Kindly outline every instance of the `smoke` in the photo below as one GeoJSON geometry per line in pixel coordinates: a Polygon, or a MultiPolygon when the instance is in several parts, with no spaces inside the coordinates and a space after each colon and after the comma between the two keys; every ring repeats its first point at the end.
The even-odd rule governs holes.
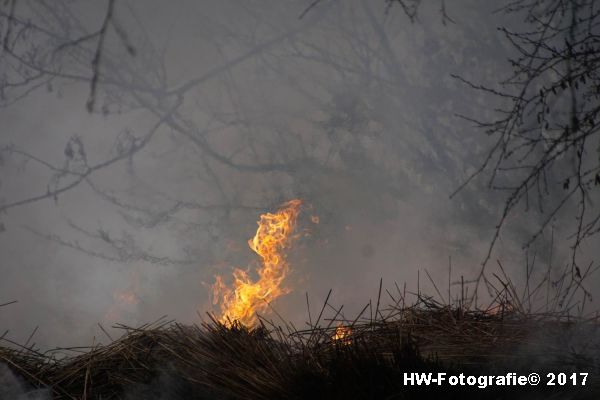
{"type": "MultiPolygon", "coordinates": [[[[449,77],[453,72],[475,81],[493,83],[506,74],[509,47],[494,27],[506,22],[500,14],[490,14],[494,5],[472,0],[448,7],[455,24],[444,24],[434,1],[422,6],[418,23],[410,23],[398,6],[385,13],[385,5],[370,1],[322,2],[300,20],[307,2],[220,1],[116,2],[115,21],[136,49],[132,57],[112,27],[105,44],[95,113],[84,110],[90,89],[88,80],[57,77],[27,93],[6,93],[20,99],[0,110],[3,126],[0,148],[9,144],[59,169],[80,172],[85,159],[94,166],[121,154],[129,154],[118,162],[99,169],[73,188],[47,199],[15,207],[0,216],[0,275],[0,304],[16,299],[20,302],[0,309],[0,326],[10,329],[10,338],[23,343],[38,325],[34,341],[41,347],[88,345],[91,341],[110,342],[98,323],[114,338],[121,334],[114,324],[138,325],[166,315],[186,324],[194,322],[212,307],[208,293],[216,275],[230,276],[234,268],[250,265],[256,257],[245,243],[255,233],[258,216],[295,197],[307,204],[299,218],[317,215],[320,219],[294,246],[290,254],[291,274],[285,284],[294,290],[273,305],[282,315],[297,322],[307,319],[305,293],[318,305],[332,288],[335,300],[351,315],[377,294],[380,277],[389,288],[395,281],[416,291],[419,270],[421,290],[434,290],[422,274],[426,268],[436,282],[447,282],[450,263],[454,280],[476,276],[486,254],[502,204],[502,197],[487,190],[487,180],[475,182],[451,201],[448,196],[482,163],[489,140],[454,114],[492,116],[496,106],[479,93],[470,92],[449,77]],[[151,133],[146,145],[130,154],[151,133]],[[159,118],[169,110],[177,111],[169,118],[159,118]]],[[[71,181],[33,158],[5,151],[1,155],[0,197],[3,204],[43,194],[71,181]]],[[[69,24],[38,17],[49,13],[33,2],[16,10],[62,35],[87,36],[73,27],[82,25],[91,33],[100,26],[104,3],[57,2],[52,16],[70,15],[69,24]]],[[[503,234],[492,259],[500,258],[518,285],[524,285],[524,256],[520,248],[539,215],[524,214],[503,234]]],[[[91,40],[39,57],[67,76],[89,77],[96,41],[91,40]]],[[[552,267],[562,268],[569,250],[567,225],[555,231],[552,267]]],[[[549,236],[539,240],[537,278],[547,272],[549,236]]],[[[28,38],[43,49],[47,42],[38,42],[38,33],[28,38]]],[[[591,259],[597,249],[589,248],[585,256],[591,259]]]]}
{"type": "MultiPolygon", "coordinates": [[[[202,398],[197,391],[197,387],[193,392],[191,386],[186,382],[167,366],[159,371],[157,375],[151,382],[144,384],[134,384],[129,386],[123,396],[123,400],[135,400],[139,399],[156,400],[167,400],[189,398],[202,398]]],[[[206,399],[211,398],[207,396],[206,399]]]]}
{"type": "Polygon", "coordinates": [[[34,389],[29,387],[22,379],[18,377],[4,364],[0,362],[0,400],[51,400],[51,395],[49,389],[34,389]]]}

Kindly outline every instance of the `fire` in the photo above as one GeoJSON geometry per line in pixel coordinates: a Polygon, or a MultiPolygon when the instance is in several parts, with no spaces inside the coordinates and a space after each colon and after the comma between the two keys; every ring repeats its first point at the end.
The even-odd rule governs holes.
{"type": "Polygon", "coordinates": [[[227,287],[220,276],[216,276],[216,281],[213,287],[213,299],[215,303],[220,302],[220,315],[219,319],[223,324],[228,324],[232,321],[237,321],[246,326],[254,326],[257,321],[256,313],[267,311],[270,302],[290,291],[281,285],[289,270],[289,265],[286,259],[284,251],[290,244],[293,238],[292,233],[295,227],[302,202],[297,198],[282,205],[276,213],[261,214],[255,236],[248,241],[248,245],[260,258],[260,265],[257,272],[259,278],[254,282],[246,270],[236,268],[233,273],[234,281],[232,287],[227,287]]]}
{"type": "Polygon", "coordinates": [[[104,321],[113,322],[128,318],[128,315],[134,312],[141,299],[138,294],[141,288],[140,275],[137,270],[133,270],[130,274],[129,281],[129,285],[124,289],[118,289],[113,292],[113,303],[104,315],[104,321]]]}
{"type": "Polygon", "coordinates": [[[515,306],[509,303],[502,303],[498,304],[493,305],[495,306],[490,306],[485,312],[487,315],[494,316],[512,313],[512,312],[516,311],[515,306]]]}
{"type": "Polygon", "coordinates": [[[352,343],[351,337],[352,333],[352,329],[340,323],[336,328],[335,332],[331,339],[332,339],[332,341],[348,345],[352,343]]]}

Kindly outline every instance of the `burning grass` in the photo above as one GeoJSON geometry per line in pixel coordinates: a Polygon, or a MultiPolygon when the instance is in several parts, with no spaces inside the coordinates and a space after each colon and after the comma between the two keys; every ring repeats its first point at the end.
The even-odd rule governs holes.
{"type": "Polygon", "coordinates": [[[233,288],[227,287],[220,276],[216,276],[216,282],[213,288],[213,295],[215,304],[220,303],[221,309],[221,316],[218,321],[226,325],[232,320],[238,321],[247,326],[252,326],[256,324],[258,314],[266,311],[273,300],[286,293],[287,289],[282,286],[289,269],[284,250],[288,247],[294,237],[293,233],[302,202],[297,198],[282,205],[276,213],[267,213],[261,215],[255,236],[248,241],[249,248],[260,257],[260,266],[257,272],[259,280],[253,281],[246,270],[235,268],[234,273],[234,279],[233,288]]]}
{"type": "Polygon", "coordinates": [[[31,388],[48,388],[54,399],[295,399],[318,398],[370,399],[447,398],[531,398],[600,398],[596,376],[600,371],[600,342],[597,319],[574,319],[550,313],[533,314],[520,312],[518,304],[502,301],[485,310],[446,306],[422,295],[410,306],[406,306],[399,290],[390,307],[368,306],[353,320],[344,319],[340,308],[335,308],[326,301],[315,320],[309,315],[308,329],[296,329],[290,325],[279,326],[262,318],[258,327],[250,329],[236,322],[224,323],[213,317],[198,326],[186,326],[163,320],[136,328],[122,326],[124,336],[105,345],[96,345],[89,348],[60,349],[42,353],[26,346],[0,347],[0,361],[31,388]],[[589,372],[589,379],[585,387],[489,388],[485,389],[440,387],[412,388],[403,386],[403,372],[439,372],[451,373],[502,374],[509,372],[589,372]],[[328,310],[335,310],[330,318],[324,318],[328,310]]]}

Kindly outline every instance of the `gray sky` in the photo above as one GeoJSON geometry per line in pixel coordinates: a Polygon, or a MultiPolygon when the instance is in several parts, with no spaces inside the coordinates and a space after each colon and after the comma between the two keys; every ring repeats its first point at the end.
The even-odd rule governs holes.
{"type": "MultiPolygon", "coordinates": [[[[10,330],[10,338],[23,341],[37,325],[36,343],[46,347],[85,344],[102,335],[96,324],[141,324],[165,315],[185,323],[198,322],[198,313],[210,310],[209,289],[216,273],[228,277],[234,267],[250,266],[255,258],[245,243],[254,233],[259,215],[296,196],[306,201],[300,224],[308,233],[296,242],[290,256],[292,271],[285,284],[293,291],[274,305],[283,315],[296,322],[306,319],[305,292],[318,305],[331,287],[335,304],[344,304],[350,315],[376,295],[380,277],[389,288],[396,282],[415,290],[420,269],[422,289],[435,293],[422,274],[425,268],[445,288],[451,256],[453,279],[476,276],[493,235],[503,198],[485,189],[485,180],[476,181],[451,201],[448,197],[482,161],[489,139],[454,114],[461,113],[491,118],[498,101],[469,90],[449,76],[453,74],[492,85],[511,71],[505,61],[512,51],[494,27],[509,23],[502,14],[491,14],[490,2],[464,0],[447,8],[455,23],[444,24],[435,1],[422,6],[417,22],[411,23],[398,6],[385,13],[385,2],[362,1],[324,2],[299,19],[309,1],[116,1],[115,21],[106,34],[94,113],[85,110],[97,40],[89,40],[56,52],[42,50],[39,60],[66,77],[55,77],[29,93],[30,85],[7,93],[18,100],[0,109],[2,128],[0,146],[12,146],[62,169],[79,171],[78,143],[82,143],[90,166],[126,153],[147,137],[148,141],[135,154],[94,172],[87,180],[57,197],[9,209],[0,219],[6,230],[0,234],[0,303],[17,299],[18,303],[0,309],[0,328],[10,330]],[[307,222],[311,213],[321,217],[318,226],[307,222]],[[66,147],[70,146],[76,156],[67,162],[66,147]],[[127,43],[136,48],[135,56],[126,53],[127,43]]],[[[74,180],[14,152],[2,154],[0,197],[5,204],[48,191],[74,180]]],[[[18,2],[17,14],[43,25],[60,37],[78,38],[101,27],[106,4],[83,1],[56,7],[53,15],[39,2],[18,2]]],[[[509,221],[492,259],[500,258],[517,284],[522,284],[526,257],[520,248],[540,216],[525,214],[509,221]]],[[[553,267],[562,268],[568,249],[569,222],[556,222],[553,267]]],[[[540,274],[546,272],[549,253],[547,239],[535,247],[540,274]]],[[[27,39],[49,48],[58,46],[38,32],[27,39]]],[[[584,249],[583,258],[592,258],[594,249],[584,249]]]]}

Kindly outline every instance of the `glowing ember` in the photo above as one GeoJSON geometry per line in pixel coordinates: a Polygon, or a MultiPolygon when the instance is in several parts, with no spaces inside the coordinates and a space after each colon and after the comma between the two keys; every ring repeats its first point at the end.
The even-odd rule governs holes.
{"type": "Polygon", "coordinates": [[[332,341],[348,345],[352,343],[351,337],[352,333],[352,329],[349,327],[345,326],[340,323],[337,327],[333,336],[332,337],[332,341]]]}
{"type": "Polygon", "coordinates": [[[268,213],[261,215],[255,236],[248,243],[249,247],[260,256],[260,266],[258,270],[258,280],[253,281],[245,270],[235,269],[233,273],[234,281],[232,287],[227,287],[220,276],[216,276],[216,281],[213,287],[213,299],[215,304],[220,302],[221,313],[219,319],[223,324],[229,324],[233,321],[237,321],[247,326],[253,326],[257,321],[256,313],[266,311],[273,300],[289,291],[281,286],[289,268],[284,251],[291,243],[292,235],[301,206],[301,200],[295,199],[282,205],[276,213],[268,213]]]}
{"type": "Polygon", "coordinates": [[[495,316],[501,314],[507,314],[516,311],[515,307],[511,304],[505,303],[501,303],[490,307],[486,310],[485,309],[485,313],[491,316],[495,316]]]}

